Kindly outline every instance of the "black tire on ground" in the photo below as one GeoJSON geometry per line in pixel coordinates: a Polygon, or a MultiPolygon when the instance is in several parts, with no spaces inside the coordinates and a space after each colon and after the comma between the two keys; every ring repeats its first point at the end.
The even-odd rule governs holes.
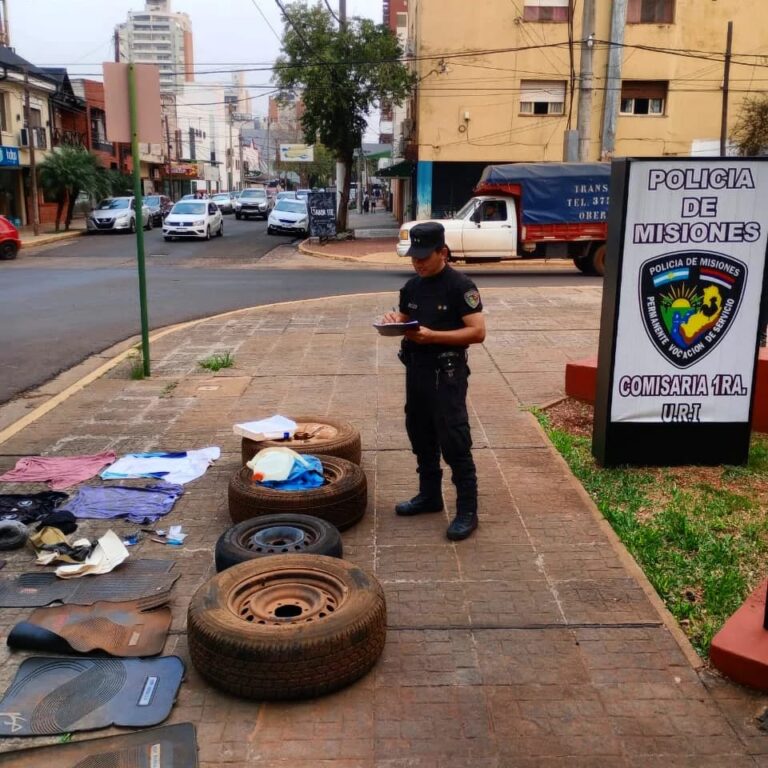
{"type": "Polygon", "coordinates": [[[342,557],[342,542],[338,529],[330,523],[314,516],[297,514],[277,514],[263,516],[244,521],[230,528],[222,534],[215,547],[215,559],[216,571],[220,572],[242,562],[267,556],[289,554],[317,554],[332,557],[342,557]]]}
{"type": "Polygon", "coordinates": [[[267,234],[270,235],[274,235],[275,233],[272,227],[268,226],[267,229],[267,234]]]}
{"type": "Polygon", "coordinates": [[[205,240],[209,241],[211,238],[211,233],[210,226],[206,226],[208,227],[206,229],[205,240]]]}
{"type": "Polygon", "coordinates": [[[131,219],[128,231],[129,234],[134,234],[136,230],[136,224],[135,219],[131,219]]]}
{"type": "Polygon", "coordinates": [[[228,494],[230,518],[237,523],[256,517],[280,513],[305,514],[315,516],[333,524],[341,531],[351,527],[363,517],[367,504],[367,481],[363,471],[357,464],[335,457],[318,455],[323,467],[326,484],[317,488],[298,491],[282,491],[260,485],[251,479],[251,470],[245,466],[230,477],[228,494]]]}
{"type": "Polygon", "coordinates": [[[573,262],[577,269],[584,274],[589,275],[594,274],[592,268],[592,260],[590,254],[581,254],[581,255],[573,257],[573,262]]]}
{"type": "Polygon", "coordinates": [[[27,526],[20,522],[15,520],[4,520],[0,522],[0,550],[11,550],[20,548],[26,543],[29,533],[27,526]]]}
{"type": "Polygon", "coordinates": [[[235,213],[235,216],[236,220],[240,220],[242,218],[240,213],[235,213]]]}
{"type": "Polygon", "coordinates": [[[171,241],[172,239],[172,237],[168,236],[164,236],[164,240],[167,242],[171,241]]]}
{"type": "Polygon", "coordinates": [[[602,276],[605,274],[605,263],[607,247],[606,242],[595,242],[590,250],[590,254],[592,274],[602,276]]]}
{"type": "Polygon", "coordinates": [[[222,237],[224,234],[224,228],[223,219],[222,221],[219,228],[217,232],[217,237],[222,237]]]}
{"type": "Polygon", "coordinates": [[[361,463],[361,440],[359,431],[349,422],[322,416],[302,416],[290,417],[297,425],[297,434],[289,440],[272,440],[257,442],[243,437],[241,443],[241,452],[243,464],[247,463],[258,451],[264,448],[277,446],[288,447],[299,453],[319,454],[339,457],[357,464],[361,463]],[[307,439],[300,439],[305,433],[313,436],[307,439]]]}
{"type": "Polygon", "coordinates": [[[151,231],[153,227],[152,219],[153,218],[149,217],[145,229],[145,231],[151,231]]]}
{"type": "Polygon", "coordinates": [[[14,242],[10,241],[7,241],[0,244],[0,260],[12,260],[17,258],[18,248],[14,242]]]}
{"type": "Polygon", "coordinates": [[[320,696],[342,688],[363,676],[374,666],[383,649],[386,638],[386,604],[382,587],[374,577],[353,564],[343,560],[316,555],[288,555],[251,560],[228,569],[201,586],[191,600],[188,611],[188,636],[191,661],[201,675],[214,686],[234,695],[256,700],[299,699],[320,696]]]}

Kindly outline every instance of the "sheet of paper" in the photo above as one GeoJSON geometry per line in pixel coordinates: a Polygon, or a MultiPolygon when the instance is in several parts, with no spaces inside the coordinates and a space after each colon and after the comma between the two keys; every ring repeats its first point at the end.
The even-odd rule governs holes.
{"type": "Polygon", "coordinates": [[[258,441],[272,439],[280,439],[284,437],[292,437],[297,428],[297,423],[281,415],[275,415],[268,418],[259,420],[235,424],[233,428],[233,433],[258,441]]]}

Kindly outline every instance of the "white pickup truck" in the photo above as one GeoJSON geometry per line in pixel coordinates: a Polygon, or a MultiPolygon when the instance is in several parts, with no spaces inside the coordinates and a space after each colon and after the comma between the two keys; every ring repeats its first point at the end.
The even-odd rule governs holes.
{"type": "MultiPolygon", "coordinates": [[[[583,273],[604,274],[607,231],[608,189],[610,165],[606,163],[521,163],[486,167],[475,190],[476,194],[450,219],[433,219],[444,225],[447,245],[452,259],[462,259],[468,262],[514,259],[526,256],[570,258],[583,273]]],[[[405,256],[410,246],[410,230],[419,221],[410,221],[401,226],[396,250],[399,256],[405,256]]]]}

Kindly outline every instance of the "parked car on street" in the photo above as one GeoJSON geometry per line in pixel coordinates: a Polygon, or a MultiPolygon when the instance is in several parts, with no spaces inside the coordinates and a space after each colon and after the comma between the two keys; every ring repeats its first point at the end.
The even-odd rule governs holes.
{"type": "Polygon", "coordinates": [[[298,189],[295,193],[296,199],[301,199],[307,201],[309,195],[312,190],[308,189],[298,189]]]}
{"type": "Polygon", "coordinates": [[[214,194],[211,199],[219,208],[222,214],[231,214],[234,210],[234,198],[229,192],[214,194]]]}
{"type": "Polygon", "coordinates": [[[152,220],[149,208],[144,204],[137,218],[135,197],[130,196],[114,197],[103,199],[87,218],[87,232],[92,233],[99,231],[115,231],[134,232],[139,221],[142,227],[148,230],[152,230],[152,220]]]}
{"type": "Polygon", "coordinates": [[[276,201],[284,199],[297,199],[297,193],[294,191],[289,191],[281,191],[277,193],[276,197],[276,201]]]}
{"type": "Polygon", "coordinates": [[[266,190],[262,188],[250,188],[242,191],[236,200],[234,206],[236,219],[255,217],[260,217],[266,220],[273,205],[273,198],[268,197],[266,190]]]}
{"type": "Polygon", "coordinates": [[[4,216],[0,216],[0,260],[11,260],[16,259],[18,251],[21,247],[21,240],[18,231],[11,221],[4,216]]]}
{"type": "Polygon", "coordinates": [[[215,202],[208,200],[182,200],[174,205],[163,224],[163,238],[168,241],[178,238],[194,238],[210,240],[212,235],[223,236],[223,216],[215,202]]]}
{"type": "Polygon", "coordinates": [[[278,200],[268,218],[267,234],[272,235],[278,233],[297,234],[307,236],[309,227],[307,203],[302,200],[283,199],[278,200]]]}
{"type": "Polygon", "coordinates": [[[144,198],[144,204],[149,208],[153,226],[161,226],[164,219],[170,211],[173,206],[173,202],[165,195],[149,195],[144,198]]]}

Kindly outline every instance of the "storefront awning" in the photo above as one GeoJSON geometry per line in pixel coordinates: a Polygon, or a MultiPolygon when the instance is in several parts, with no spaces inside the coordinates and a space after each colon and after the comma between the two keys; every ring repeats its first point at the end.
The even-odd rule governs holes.
{"type": "Polygon", "coordinates": [[[389,178],[409,178],[413,176],[415,168],[414,163],[411,161],[405,160],[377,171],[375,175],[378,177],[389,178]]]}

